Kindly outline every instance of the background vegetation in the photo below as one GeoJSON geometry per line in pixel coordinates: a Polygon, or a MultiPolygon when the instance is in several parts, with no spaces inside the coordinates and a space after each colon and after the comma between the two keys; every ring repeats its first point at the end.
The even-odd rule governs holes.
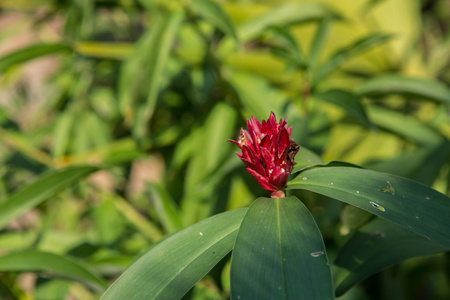
{"type": "MultiPolygon", "coordinates": [[[[227,139],[235,138],[249,116],[267,119],[271,110],[279,117],[287,116],[295,141],[302,147],[318,154],[324,161],[341,160],[379,171],[401,175],[428,185],[450,196],[450,88],[450,2],[446,0],[270,1],[155,1],[149,0],[13,1],[0,2],[0,272],[0,297],[6,299],[98,299],[107,286],[137,258],[162,237],[220,212],[248,206],[258,196],[268,196],[246,172],[227,139]]],[[[341,299],[449,299],[450,257],[446,253],[408,260],[371,277],[344,295],[341,299]]],[[[372,218],[371,214],[312,193],[295,191],[313,213],[324,237],[330,261],[351,235],[372,218]]],[[[185,297],[195,299],[223,299],[229,295],[228,256],[185,297]]],[[[340,268],[333,266],[335,276],[339,281],[340,268]]]]}

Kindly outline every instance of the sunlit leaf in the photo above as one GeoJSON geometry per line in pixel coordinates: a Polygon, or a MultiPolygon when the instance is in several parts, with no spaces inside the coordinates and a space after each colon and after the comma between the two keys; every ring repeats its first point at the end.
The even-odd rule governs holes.
{"type": "Polygon", "coordinates": [[[171,236],[160,243],[145,254],[117,279],[106,292],[101,299],[105,300],[112,299],[179,299],[187,292],[217,264],[233,247],[237,231],[247,209],[240,209],[216,215],[187,228],[171,236]]]}
{"type": "Polygon", "coordinates": [[[378,33],[369,35],[337,51],[324,63],[315,71],[314,71],[311,85],[314,87],[316,85],[344,63],[350,59],[374,47],[384,43],[388,41],[393,36],[386,34],[382,34],[378,33]]]}
{"type": "Polygon", "coordinates": [[[238,32],[239,38],[243,41],[247,41],[257,37],[259,35],[266,29],[272,26],[286,26],[319,19],[327,17],[338,17],[338,14],[329,7],[320,3],[298,3],[291,2],[287,3],[284,3],[270,10],[266,13],[254,18],[238,27],[238,32]]]}
{"type": "Polygon", "coordinates": [[[98,168],[90,166],[77,166],[55,171],[42,176],[33,183],[21,189],[0,205],[0,228],[4,227],[5,225],[25,212],[58,193],[64,189],[73,185],[86,176],[93,172],[98,170],[98,168]]]}
{"type": "Polygon", "coordinates": [[[105,282],[82,265],[64,256],[61,256],[53,253],[37,251],[38,250],[25,250],[27,251],[14,252],[0,256],[0,272],[43,272],[47,274],[47,276],[57,276],[79,281],[102,292],[107,286],[105,282]]]}
{"type": "Polygon", "coordinates": [[[304,171],[288,184],[288,189],[303,189],[318,193],[347,203],[356,206],[400,225],[445,247],[450,248],[450,218],[450,198],[420,183],[394,175],[363,169],[347,167],[335,167],[331,168],[317,168],[304,171]]]}
{"type": "Polygon", "coordinates": [[[409,258],[414,257],[433,254],[447,251],[448,249],[432,242],[429,240],[403,228],[379,218],[378,217],[358,230],[340,251],[334,263],[335,264],[348,270],[350,272],[336,288],[336,295],[339,296],[343,294],[359,282],[367,277],[384,269],[399,263],[409,258]]]}
{"type": "Polygon", "coordinates": [[[190,4],[194,11],[216,26],[222,31],[227,34],[231,36],[237,40],[237,35],[233,24],[230,19],[220,6],[215,1],[207,0],[194,0],[190,2],[190,4]]]}
{"type": "Polygon", "coordinates": [[[356,92],[362,96],[375,97],[383,96],[392,94],[411,95],[417,97],[423,98],[446,103],[450,103],[450,89],[444,84],[438,81],[422,78],[407,77],[401,75],[390,74],[386,75],[381,75],[369,80],[358,86],[356,92]]]}
{"type": "Polygon", "coordinates": [[[322,236],[312,216],[302,202],[294,196],[284,198],[259,198],[250,206],[241,224],[233,251],[231,263],[231,299],[334,299],[333,282],[322,236]]]}

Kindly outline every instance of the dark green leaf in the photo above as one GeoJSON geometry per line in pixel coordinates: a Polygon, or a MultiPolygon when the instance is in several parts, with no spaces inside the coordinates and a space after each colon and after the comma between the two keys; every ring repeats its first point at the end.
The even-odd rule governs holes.
{"type": "Polygon", "coordinates": [[[62,44],[37,44],[18,50],[12,52],[0,58],[0,73],[5,72],[8,68],[20,63],[22,63],[41,56],[58,53],[71,52],[72,50],[69,46],[62,44]]]}
{"type": "Polygon", "coordinates": [[[359,97],[354,94],[344,90],[334,89],[312,95],[317,98],[333,104],[337,106],[342,108],[346,113],[359,122],[367,127],[372,127],[371,122],[367,116],[364,108],[360,101],[359,97]]]}
{"type": "Polygon", "coordinates": [[[446,251],[446,248],[434,243],[429,240],[403,228],[379,218],[378,217],[358,230],[340,251],[335,261],[335,264],[346,269],[350,272],[338,286],[336,290],[336,297],[343,294],[359,282],[373,274],[378,272],[385,268],[399,263],[406,259],[413,257],[433,254],[446,251]]]}
{"type": "Polygon", "coordinates": [[[377,215],[400,225],[443,246],[450,248],[450,217],[450,198],[420,183],[394,175],[363,169],[343,167],[335,167],[331,168],[317,168],[304,171],[288,184],[288,189],[303,189],[315,192],[353,205],[377,215]]]}
{"type": "Polygon", "coordinates": [[[389,75],[382,75],[369,80],[360,85],[356,91],[359,94],[363,96],[376,97],[393,94],[410,95],[440,102],[450,103],[450,89],[443,83],[433,80],[422,78],[416,78],[399,75],[387,74],[389,75]]]}
{"type": "Polygon", "coordinates": [[[139,259],[113,283],[101,299],[105,300],[110,299],[130,299],[179,299],[187,292],[217,264],[233,247],[237,231],[247,209],[241,209],[224,213],[211,217],[172,235],[157,245],[139,259]]]}
{"type": "Polygon", "coordinates": [[[134,124],[135,134],[141,137],[144,135],[144,128],[153,114],[162,78],[162,73],[166,66],[176,34],[184,16],[181,12],[175,11],[168,15],[161,15],[155,14],[155,21],[138,43],[134,50],[124,64],[119,80],[119,99],[120,109],[130,123],[135,118],[140,118],[140,124],[134,124]],[[135,102],[142,91],[143,86],[148,87],[147,102],[142,108],[140,112],[135,111],[135,102]]]}
{"type": "Polygon", "coordinates": [[[302,202],[294,196],[284,198],[259,198],[249,208],[243,220],[237,236],[232,256],[230,276],[231,280],[231,299],[334,299],[333,282],[324,244],[321,234],[312,216],[302,202]]]}
{"type": "Polygon", "coordinates": [[[48,275],[52,276],[55,275],[80,281],[90,287],[94,287],[99,291],[103,291],[107,286],[105,282],[95,275],[82,265],[68,258],[53,253],[43,252],[35,250],[29,250],[25,251],[15,252],[0,256],[0,271],[5,272],[44,272],[48,275]]]}
{"type": "Polygon", "coordinates": [[[18,217],[25,212],[51,197],[64,189],[73,185],[86,176],[93,172],[98,170],[98,168],[90,166],[77,166],[52,172],[43,176],[33,183],[23,188],[14,194],[0,206],[0,228],[2,228],[14,219],[18,217]]]}

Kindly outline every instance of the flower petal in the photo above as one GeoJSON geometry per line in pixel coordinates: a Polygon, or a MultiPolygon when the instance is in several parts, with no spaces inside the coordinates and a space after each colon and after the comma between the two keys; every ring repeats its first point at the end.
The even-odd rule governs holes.
{"type": "Polygon", "coordinates": [[[261,187],[268,191],[276,191],[277,189],[275,186],[269,183],[268,178],[261,175],[250,168],[248,167],[246,167],[247,171],[255,178],[261,187]]]}

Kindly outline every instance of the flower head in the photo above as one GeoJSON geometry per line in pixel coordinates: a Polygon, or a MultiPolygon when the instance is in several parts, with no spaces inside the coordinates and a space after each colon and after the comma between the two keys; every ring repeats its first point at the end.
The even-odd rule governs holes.
{"type": "Polygon", "coordinates": [[[279,123],[277,123],[275,115],[272,111],[268,120],[261,123],[253,116],[247,120],[247,130],[241,129],[238,141],[227,140],[236,144],[241,149],[242,153],[236,152],[239,157],[246,165],[247,170],[257,181],[264,189],[270,192],[272,197],[285,197],[284,189],[294,164],[294,158],[298,151],[299,147],[290,136],[293,127],[287,127],[286,118],[281,119],[279,123]]]}

